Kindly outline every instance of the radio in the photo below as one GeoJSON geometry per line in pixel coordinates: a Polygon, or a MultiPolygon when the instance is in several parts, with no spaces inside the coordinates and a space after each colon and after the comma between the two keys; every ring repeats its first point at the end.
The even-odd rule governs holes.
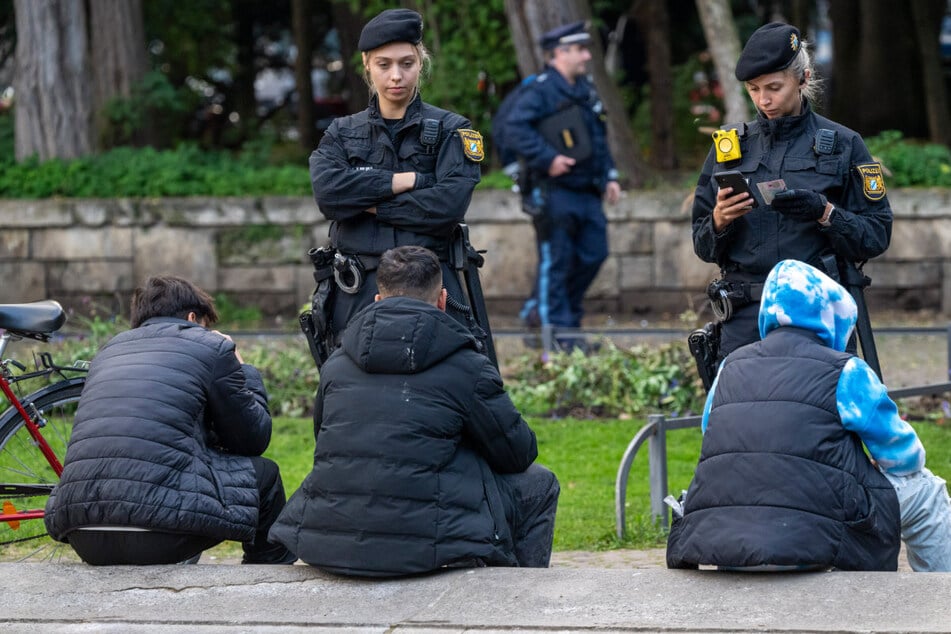
{"type": "Polygon", "coordinates": [[[736,129],[731,129],[727,130],[717,130],[712,133],[717,160],[719,162],[727,162],[741,158],[741,153],[738,133],[736,129]]]}

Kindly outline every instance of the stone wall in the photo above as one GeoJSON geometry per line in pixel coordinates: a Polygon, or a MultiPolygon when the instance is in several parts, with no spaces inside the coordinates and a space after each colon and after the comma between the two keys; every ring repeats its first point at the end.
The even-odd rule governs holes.
{"type": "MultiPolygon", "coordinates": [[[[92,300],[124,312],[131,290],[150,274],[170,273],[188,277],[210,292],[224,292],[238,302],[258,305],[266,315],[293,318],[308,299],[313,285],[306,250],[326,243],[328,226],[310,198],[217,198],[70,200],[0,200],[0,274],[3,280],[0,304],[51,298],[80,309],[92,300]]],[[[609,209],[611,254],[589,293],[589,310],[613,313],[622,319],[642,314],[675,313],[704,306],[703,289],[716,274],[716,267],[700,262],[692,251],[688,191],[631,192],[616,206],[609,209]]],[[[951,191],[914,189],[889,192],[896,218],[890,250],[865,268],[874,281],[869,296],[869,307],[911,310],[928,309],[951,313],[951,191]]],[[[532,285],[535,252],[533,232],[513,193],[501,191],[478,191],[467,215],[473,245],[487,251],[481,278],[491,311],[514,314],[532,285]]]]}

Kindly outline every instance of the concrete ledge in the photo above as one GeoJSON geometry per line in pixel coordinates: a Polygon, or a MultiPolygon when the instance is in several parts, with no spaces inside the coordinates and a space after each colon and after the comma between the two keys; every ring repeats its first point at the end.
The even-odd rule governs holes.
{"type": "Polygon", "coordinates": [[[303,630],[344,632],[583,631],[612,632],[651,631],[704,632],[947,632],[951,627],[951,574],[874,573],[729,574],[706,571],[572,569],[524,570],[499,568],[455,571],[409,579],[382,581],[355,580],[327,575],[307,566],[262,566],[216,565],[96,568],[72,564],[0,564],[3,605],[0,632],[40,631],[45,632],[299,632],[303,630]]]}

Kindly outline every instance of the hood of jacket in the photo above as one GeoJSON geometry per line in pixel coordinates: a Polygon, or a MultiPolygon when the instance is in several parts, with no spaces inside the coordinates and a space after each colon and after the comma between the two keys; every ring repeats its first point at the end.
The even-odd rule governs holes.
{"type": "Polygon", "coordinates": [[[788,326],[796,327],[815,333],[825,345],[838,351],[844,351],[857,319],[857,309],[855,301],[841,285],[814,267],[796,260],[783,260],[774,266],[764,284],[758,320],[760,337],[765,338],[768,333],[777,328],[788,326]]]}
{"type": "Polygon", "coordinates": [[[354,316],[344,333],[341,345],[344,353],[366,373],[411,374],[421,372],[440,362],[461,348],[471,348],[478,351],[476,340],[464,327],[438,308],[419,300],[402,297],[392,297],[375,302],[354,316]]]}

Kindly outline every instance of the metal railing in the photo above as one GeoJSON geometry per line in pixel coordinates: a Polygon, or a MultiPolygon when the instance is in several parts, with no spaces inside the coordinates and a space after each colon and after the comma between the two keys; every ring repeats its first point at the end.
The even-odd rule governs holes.
{"type": "MultiPolygon", "coordinates": [[[[653,414],[648,417],[648,422],[635,435],[627,447],[619,465],[615,485],[615,504],[616,534],[619,539],[623,539],[625,533],[627,485],[632,465],[639,449],[646,441],[648,444],[648,473],[651,516],[666,529],[669,525],[669,514],[664,499],[668,494],[668,477],[666,433],[671,430],[700,427],[702,416],[694,416],[668,419],[663,414],[653,414]]],[[[922,385],[888,390],[889,397],[895,400],[903,398],[951,392],[951,382],[922,385]]],[[[949,377],[951,375],[951,324],[947,329],[949,377]]]]}

